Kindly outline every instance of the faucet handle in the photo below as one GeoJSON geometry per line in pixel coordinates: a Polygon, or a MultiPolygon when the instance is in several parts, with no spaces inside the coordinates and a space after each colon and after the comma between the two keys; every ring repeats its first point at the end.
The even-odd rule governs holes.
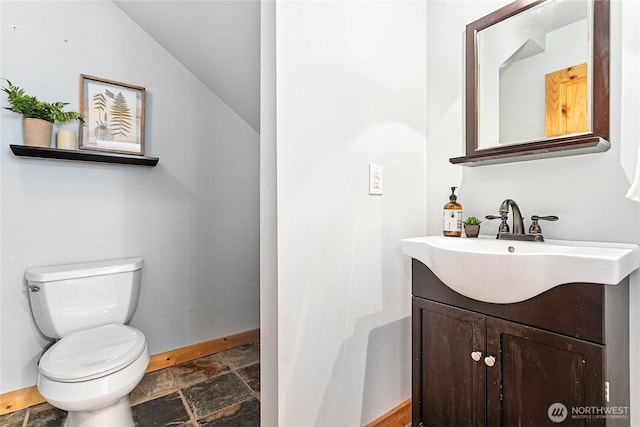
{"type": "Polygon", "coordinates": [[[485,219],[489,220],[500,219],[501,223],[499,227],[499,233],[508,233],[509,231],[509,227],[507,221],[507,213],[502,211],[500,216],[492,215],[487,215],[486,214],[485,219]]]}
{"type": "Polygon", "coordinates": [[[531,218],[532,222],[529,229],[529,233],[532,234],[541,234],[542,232],[540,225],[538,223],[539,220],[552,221],[556,221],[560,218],[557,216],[543,216],[533,215],[531,218]]]}
{"type": "Polygon", "coordinates": [[[544,220],[549,221],[555,221],[559,220],[559,217],[557,216],[552,215],[548,216],[543,216],[533,215],[531,218],[532,221],[544,220]]]}

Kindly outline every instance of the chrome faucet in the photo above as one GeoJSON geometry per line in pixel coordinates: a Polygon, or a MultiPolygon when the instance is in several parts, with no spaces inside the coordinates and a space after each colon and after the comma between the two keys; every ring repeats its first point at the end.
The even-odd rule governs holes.
{"type": "Polygon", "coordinates": [[[491,220],[500,218],[501,222],[496,239],[535,241],[544,241],[541,228],[538,222],[539,220],[556,221],[560,218],[556,216],[543,216],[535,215],[531,217],[532,222],[527,235],[524,231],[524,219],[516,202],[511,199],[506,199],[501,204],[498,211],[500,216],[488,215],[484,218],[491,220]],[[512,224],[513,232],[510,232],[508,222],[508,214],[511,209],[512,215],[512,224]]]}

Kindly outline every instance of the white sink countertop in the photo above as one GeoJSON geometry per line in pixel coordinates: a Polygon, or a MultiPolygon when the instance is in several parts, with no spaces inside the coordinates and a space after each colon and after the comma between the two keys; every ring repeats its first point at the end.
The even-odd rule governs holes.
{"type": "Polygon", "coordinates": [[[640,266],[640,247],[634,244],[559,240],[549,240],[538,242],[499,240],[492,236],[482,236],[476,238],[433,236],[402,239],[402,253],[422,262],[444,283],[453,290],[472,299],[493,303],[512,303],[526,300],[559,285],[569,283],[594,283],[608,285],[616,285],[640,266]]]}

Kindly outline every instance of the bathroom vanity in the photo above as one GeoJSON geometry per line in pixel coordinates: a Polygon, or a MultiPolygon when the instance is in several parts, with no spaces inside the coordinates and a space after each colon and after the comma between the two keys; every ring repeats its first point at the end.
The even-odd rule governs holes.
{"type": "Polygon", "coordinates": [[[413,426],[543,426],[562,421],[562,425],[629,426],[629,340],[628,277],[616,285],[604,285],[589,283],[573,283],[556,286],[538,295],[520,302],[501,304],[479,301],[456,292],[442,282],[425,264],[414,258],[412,262],[412,412],[413,426]],[[602,410],[610,411],[607,417],[602,416],[602,410]]]}

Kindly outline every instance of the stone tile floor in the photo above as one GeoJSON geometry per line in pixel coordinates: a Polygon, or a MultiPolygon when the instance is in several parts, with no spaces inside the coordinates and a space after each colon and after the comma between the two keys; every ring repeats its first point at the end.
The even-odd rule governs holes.
{"type": "MultiPolygon", "coordinates": [[[[146,374],[138,386],[130,395],[134,420],[136,427],[160,426],[191,427],[251,427],[260,425],[260,376],[259,343],[253,343],[146,374]]],[[[67,413],[46,403],[0,416],[0,427],[60,427],[64,425],[67,413]]]]}

